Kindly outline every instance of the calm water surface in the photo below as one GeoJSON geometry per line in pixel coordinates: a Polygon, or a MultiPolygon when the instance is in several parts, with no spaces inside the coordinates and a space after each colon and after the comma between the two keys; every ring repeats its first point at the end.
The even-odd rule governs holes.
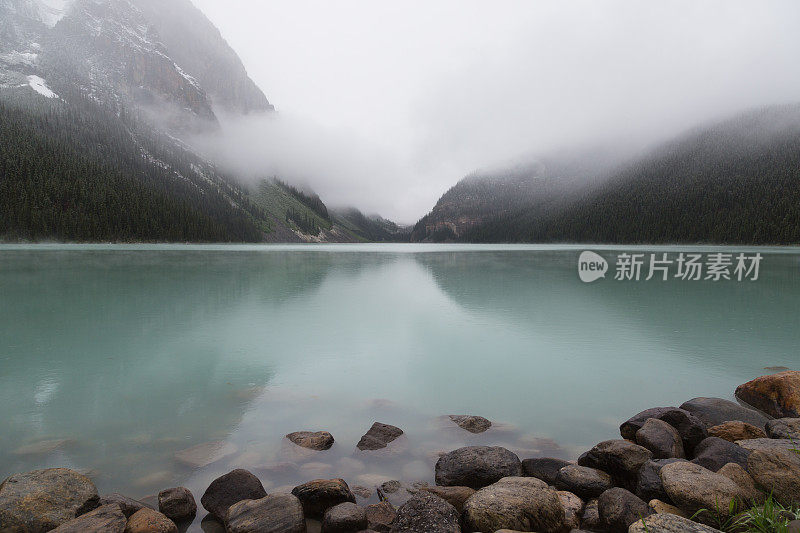
{"type": "MultiPolygon", "coordinates": [[[[735,386],[765,372],[767,365],[800,368],[800,249],[764,249],[760,279],[754,282],[616,281],[610,278],[586,285],[577,278],[577,259],[583,247],[383,245],[235,246],[52,246],[0,246],[0,476],[47,466],[69,466],[89,472],[102,492],[120,491],[139,498],[169,486],[186,485],[199,495],[211,479],[239,465],[258,473],[268,491],[319,477],[344,477],[353,485],[373,486],[384,479],[431,480],[437,451],[475,443],[504,445],[525,456],[547,455],[573,458],[599,440],[616,437],[619,423],[646,407],[678,404],[697,395],[731,398],[735,386]],[[355,443],[375,420],[400,426],[407,434],[391,451],[375,456],[355,452],[355,443]],[[328,451],[305,456],[281,439],[289,431],[325,429],[333,433],[337,443],[328,451]],[[225,456],[204,468],[190,468],[175,461],[175,452],[210,441],[226,442],[225,456]],[[439,417],[449,414],[479,414],[499,423],[484,435],[472,436],[439,417]]],[[[593,247],[613,263],[617,249],[593,247]]],[[[659,251],[688,251],[662,246],[659,251]]]]}

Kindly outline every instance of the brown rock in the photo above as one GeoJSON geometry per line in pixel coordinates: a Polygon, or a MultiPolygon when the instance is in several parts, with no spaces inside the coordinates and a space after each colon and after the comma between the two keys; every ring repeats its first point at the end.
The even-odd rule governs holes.
{"type": "Polygon", "coordinates": [[[568,530],[580,529],[581,521],[584,509],[584,503],[582,499],[573,493],[566,491],[557,491],[558,497],[564,509],[565,517],[564,525],[568,530]]]}
{"type": "Polygon", "coordinates": [[[656,513],[663,514],[672,514],[680,516],[685,518],[689,518],[689,516],[677,507],[662,501],[658,499],[653,499],[648,504],[656,513]]]}
{"type": "Polygon", "coordinates": [[[285,436],[288,440],[297,445],[308,449],[321,451],[330,449],[334,443],[334,438],[329,432],[325,431],[314,432],[304,431],[289,433],[285,436]]]}
{"type": "Polygon", "coordinates": [[[273,494],[263,498],[252,500],[244,500],[232,505],[229,509],[225,521],[226,533],[306,533],[306,524],[301,503],[295,496],[287,494],[273,494]]]}
{"type": "Polygon", "coordinates": [[[355,497],[346,482],[342,479],[320,480],[311,481],[298,486],[292,490],[292,494],[300,500],[305,516],[313,518],[322,518],[326,510],[336,505],[347,502],[356,503],[355,497]]]}
{"type": "Polygon", "coordinates": [[[492,423],[488,419],[479,416],[461,415],[449,415],[449,418],[456,424],[463,429],[473,434],[483,433],[491,427],[492,423]]]}
{"type": "Polygon", "coordinates": [[[676,462],[662,466],[660,474],[666,492],[669,497],[677,506],[688,514],[692,515],[702,510],[706,510],[699,515],[700,521],[709,522],[717,517],[710,514],[708,510],[713,510],[720,518],[725,519],[730,517],[730,502],[735,502],[734,513],[746,505],[750,495],[735,482],[727,477],[690,462],[676,462]]]}
{"type": "Polygon", "coordinates": [[[365,511],[362,507],[350,502],[345,502],[329,508],[325,513],[322,523],[321,533],[351,533],[355,531],[360,531],[368,527],[368,522],[365,511]]]}
{"type": "Polygon", "coordinates": [[[471,495],[475,493],[475,490],[469,487],[461,486],[451,486],[447,487],[433,486],[425,486],[418,489],[420,490],[429,492],[443,499],[455,507],[458,512],[461,513],[465,502],[471,495]]]}
{"type": "Polygon", "coordinates": [[[651,451],[654,459],[679,458],[685,458],[682,438],[678,431],[668,423],[656,418],[649,418],[636,433],[636,442],[651,451]]]}
{"type": "Polygon", "coordinates": [[[748,458],[748,471],[758,486],[767,492],[771,492],[777,500],[787,506],[792,505],[800,505],[800,453],[781,449],[772,450],[754,450],[748,458]]]}
{"type": "Polygon", "coordinates": [[[109,504],[100,507],[94,510],[64,524],[53,530],[53,533],[83,533],[87,532],[98,533],[123,533],[126,526],[126,518],[118,504],[109,504]]]}
{"type": "Polygon", "coordinates": [[[387,532],[391,529],[391,525],[397,514],[396,510],[393,505],[385,501],[375,504],[369,505],[365,508],[365,512],[367,519],[369,529],[381,533],[387,532]]]}
{"type": "Polygon", "coordinates": [[[544,482],[536,478],[526,477],[508,477],[479,490],[467,500],[464,506],[463,522],[468,531],[496,531],[500,529],[509,529],[523,531],[537,531],[543,533],[554,533],[564,528],[565,512],[558,494],[544,482]]]}
{"type": "Polygon", "coordinates": [[[736,388],[736,396],[744,402],[762,411],[775,418],[800,417],[800,371],[785,371],[780,373],[759,377],[736,388]]]}
{"type": "Polygon", "coordinates": [[[191,492],[186,487],[177,487],[164,490],[158,493],[159,511],[175,522],[180,522],[187,521],[195,517],[197,509],[195,500],[191,492]]]}
{"type": "Polygon", "coordinates": [[[625,440],[608,440],[600,443],[577,459],[579,465],[603,470],[620,482],[634,482],[642,466],[652,459],[653,453],[646,448],[625,440]]]}
{"type": "Polygon", "coordinates": [[[129,517],[136,512],[145,507],[149,507],[149,505],[141,501],[133,499],[118,493],[113,493],[111,494],[105,495],[100,498],[100,505],[117,504],[121,509],[126,518],[129,517]]]}
{"type": "Polygon", "coordinates": [[[721,468],[717,473],[722,475],[734,481],[742,490],[748,504],[762,505],[765,499],[765,494],[758,490],[753,479],[743,467],[736,463],[728,463],[721,468]]]}
{"type": "Polygon", "coordinates": [[[202,506],[210,513],[220,520],[224,520],[230,506],[243,500],[259,500],[267,495],[259,479],[251,473],[242,469],[236,469],[214,480],[206,490],[201,499],[202,506]]]}
{"type": "Polygon", "coordinates": [[[630,526],[629,533],[722,533],[718,530],[713,528],[690,520],[681,516],[672,514],[656,514],[638,521],[630,526]]]}
{"type": "Polygon", "coordinates": [[[130,517],[124,530],[125,533],[178,533],[177,525],[161,513],[148,508],[144,508],[135,513],[130,517]]]}
{"type": "Polygon", "coordinates": [[[357,445],[358,450],[369,451],[385,448],[391,442],[403,435],[403,431],[399,428],[386,424],[375,422],[365,435],[363,435],[357,445]]]}
{"type": "Polygon", "coordinates": [[[768,437],[763,429],[741,421],[729,421],[708,429],[709,436],[717,437],[732,442],[740,440],[762,438],[768,437]]]}
{"type": "Polygon", "coordinates": [[[604,529],[613,533],[626,533],[633,523],[654,513],[648,504],[626,489],[617,487],[605,491],[598,499],[598,507],[601,523],[604,529]]]}

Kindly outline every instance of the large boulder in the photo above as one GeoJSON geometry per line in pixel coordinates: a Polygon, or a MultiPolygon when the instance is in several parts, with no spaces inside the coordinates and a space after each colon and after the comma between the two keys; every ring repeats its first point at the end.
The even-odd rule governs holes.
{"type": "Polygon", "coordinates": [[[675,462],[662,467],[660,473],[665,490],[672,502],[689,515],[703,511],[698,515],[703,522],[708,522],[714,519],[726,519],[731,517],[731,502],[734,503],[734,513],[750,503],[748,499],[749,494],[735,482],[721,474],[713,472],[699,465],[689,462],[675,462]]]}
{"type": "Polygon", "coordinates": [[[87,532],[98,533],[124,533],[127,520],[119,505],[115,504],[108,504],[100,507],[75,519],[65,523],[52,531],[55,533],[83,533],[87,532]]]}
{"type": "Polygon", "coordinates": [[[602,470],[573,464],[569,464],[560,470],[553,484],[559,489],[571,492],[585,499],[595,498],[607,490],[613,487],[613,481],[611,476],[602,470]]]}
{"type": "Polygon", "coordinates": [[[686,459],[677,459],[660,459],[648,461],[640,470],[637,479],[633,492],[639,497],[645,501],[657,499],[669,502],[669,498],[664,489],[660,476],[660,471],[663,466],[675,462],[686,462],[686,459]]]}
{"type": "Polygon", "coordinates": [[[463,519],[465,527],[468,531],[494,532],[503,528],[518,531],[534,531],[544,533],[554,533],[561,530],[565,523],[565,513],[557,492],[549,487],[546,483],[535,478],[525,477],[508,477],[481,489],[468,499],[464,506],[463,519]]]}
{"type": "Polygon", "coordinates": [[[644,501],[625,489],[617,487],[605,491],[598,499],[598,509],[602,528],[612,533],[627,533],[629,525],[656,512],[644,501]]]}
{"type": "Polygon", "coordinates": [[[627,421],[620,426],[620,433],[623,438],[629,440],[635,440],[636,433],[644,424],[650,418],[658,419],[668,423],[678,431],[682,438],[685,454],[691,454],[695,446],[708,436],[705,424],[698,418],[688,411],[674,407],[658,407],[642,411],[627,421]]]}
{"type": "Polygon", "coordinates": [[[126,518],[129,517],[136,512],[145,507],[150,507],[149,505],[141,501],[133,499],[118,493],[112,493],[100,497],[100,506],[104,505],[115,504],[119,506],[126,518]]]}
{"type": "Polygon", "coordinates": [[[756,450],[751,453],[748,459],[748,471],[758,486],[767,492],[771,492],[776,499],[785,505],[800,506],[800,453],[781,449],[772,450],[756,450]]]}
{"type": "Polygon", "coordinates": [[[579,465],[600,469],[610,474],[619,484],[626,485],[634,483],[642,466],[653,458],[653,453],[646,448],[625,440],[608,440],[600,443],[580,457],[578,461],[579,465]]]}
{"type": "Polygon", "coordinates": [[[388,444],[403,435],[403,431],[399,428],[391,425],[375,422],[365,435],[363,435],[357,444],[358,449],[364,451],[372,451],[386,448],[388,444]]]}
{"type": "Polygon", "coordinates": [[[744,468],[738,464],[734,463],[728,463],[719,469],[718,473],[734,481],[742,490],[747,502],[751,502],[757,505],[763,504],[766,495],[757,488],[754,480],[744,468]]]}
{"type": "Polygon", "coordinates": [[[582,516],[584,509],[584,501],[576,495],[568,491],[558,491],[558,496],[564,510],[564,525],[565,529],[573,530],[580,529],[582,516]]]}
{"type": "Polygon", "coordinates": [[[285,435],[286,439],[295,444],[304,448],[319,451],[328,450],[334,445],[334,439],[330,432],[324,431],[313,432],[307,431],[299,431],[285,435]]]}
{"type": "Polygon", "coordinates": [[[730,442],[735,442],[739,440],[762,438],[768,437],[763,429],[741,421],[729,421],[708,429],[709,436],[721,438],[730,442]]]}
{"type": "Polygon", "coordinates": [[[129,518],[125,528],[125,533],[178,533],[178,529],[174,522],[161,513],[152,509],[145,507],[135,513],[129,518]]]}
{"type": "Polygon", "coordinates": [[[706,428],[716,426],[729,421],[742,421],[757,427],[764,427],[769,418],[764,415],[754,410],[742,406],[734,402],[720,398],[699,397],[688,401],[681,405],[681,408],[693,414],[705,424],[706,428]]]}
{"type": "Polygon", "coordinates": [[[356,503],[356,499],[346,482],[342,479],[336,479],[324,480],[320,479],[311,481],[300,485],[295,488],[290,492],[299,499],[302,505],[305,515],[312,518],[322,518],[327,509],[339,504],[348,502],[352,503],[356,503]]]}
{"type": "Polygon", "coordinates": [[[467,499],[475,493],[475,490],[469,487],[461,486],[423,486],[419,488],[419,490],[429,492],[443,499],[455,507],[457,511],[461,512],[467,499]]]}
{"type": "Polygon", "coordinates": [[[232,505],[229,509],[225,521],[226,533],[306,533],[306,525],[302,506],[295,496],[288,494],[273,494],[262,498],[253,500],[244,500],[232,505]]]}
{"type": "Polygon", "coordinates": [[[5,479],[0,486],[0,531],[12,533],[18,532],[37,533],[49,531],[99,506],[99,496],[96,488],[90,479],[72,470],[61,468],[55,468],[13,475],[5,479]]]}
{"type": "Polygon", "coordinates": [[[242,469],[236,469],[214,480],[209,486],[201,498],[201,504],[206,510],[220,520],[224,520],[230,506],[243,500],[258,500],[268,495],[260,481],[254,474],[242,469]]]}
{"type": "Polygon", "coordinates": [[[394,533],[461,533],[459,515],[454,507],[442,499],[428,492],[419,492],[398,508],[396,516],[390,531],[394,533]]]}
{"type": "Polygon", "coordinates": [[[744,467],[747,467],[747,459],[751,452],[735,443],[716,437],[709,437],[699,444],[695,450],[695,457],[692,462],[715,472],[727,463],[736,463],[744,467]]]}
{"type": "Polygon", "coordinates": [[[542,480],[549,484],[553,485],[560,469],[572,463],[561,459],[544,457],[546,458],[538,458],[524,459],[522,462],[522,476],[534,477],[542,480]]]}
{"type": "Polygon", "coordinates": [[[642,519],[631,525],[629,529],[629,533],[721,533],[720,530],[695,522],[683,517],[673,514],[657,514],[642,519]]]}
{"type": "Polygon", "coordinates": [[[681,458],[685,457],[682,438],[678,431],[668,423],[656,418],[649,418],[636,433],[635,439],[638,444],[646,448],[652,452],[655,459],[674,458],[681,458]]]}
{"type": "Polygon", "coordinates": [[[779,418],[781,419],[770,420],[766,425],[766,432],[768,437],[776,439],[789,439],[797,441],[800,441],[800,418],[779,418]]]}
{"type": "Polygon", "coordinates": [[[492,484],[505,477],[515,477],[521,475],[521,463],[518,457],[510,451],[502,447],[472,446],[458,449],[450,452],[440,457],[435,466],[435,480],[437,485],[444,486],[466,486],[474,489],[478,489],[492,484]]]}
{"type": "Polygon", "coordinates": [[[322,523],[321,533],[351,533],[363,530],[368,527],[368,523],[365,511],[362,507],[350,502],[344,502],[328,509],[325,513],[322,523]]]}
{"type": "Polygon", "coordinates": [[[159,511],[172,520],[177,523],[191,520],[195,517],[197,509],[195,500],[191,492],[186,487],[177,487],[164,490],[159,492],[158,497],[159,511]]]}
{"type": "Polygon", "coordinates": [[[473,434],[483,433],[491,427],[492,423],[487,419],[481,416],[465,415],[449,415],[449,418],[456,424],[463,429],[473,434]]]}
{"type": "Polygon", "coordinates": [[[775,418],[800,417],[800,371],[793,371],[789,370],[775,374],[763,376],[757,378],[737,387],[736,392],[736,397],[748,404],[762,411],[775,418]]]}

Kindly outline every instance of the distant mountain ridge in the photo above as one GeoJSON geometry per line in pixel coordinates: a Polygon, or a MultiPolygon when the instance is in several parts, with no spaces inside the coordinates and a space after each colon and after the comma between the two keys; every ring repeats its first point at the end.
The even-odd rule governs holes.
{"type": "Polygon", "coordinates": [[[720,123],[697,128],[645,154],[613,164],[581,155],[566,165],[575,172],[554,172],[552,164],[533,165],[526,169],[465,178],[444,195],[430,213],[418,222],[411,236],[414,241],[644,243],[795,244],[800,243],[800,104],[769,107],[743,113],[720,123]]]}

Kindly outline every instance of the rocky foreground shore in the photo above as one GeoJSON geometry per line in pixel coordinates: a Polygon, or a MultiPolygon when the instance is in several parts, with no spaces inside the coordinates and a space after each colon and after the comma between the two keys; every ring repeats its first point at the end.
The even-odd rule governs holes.
{"type": "MultiPolygon", "coordinates": [[[[387,532],[399,533],[526,532],[554,533],[576,531],[655,533],[735,531],[800,532],[800,372],[787,371],[758,378],[737,388],[735,395],[753,409],[720,398],[695,398],[678,407],[657,407],[641,412],[619,426],[622,439],[601,442],[572,462],[551,458],[522,459],[503,447],[471,446],[444,453],[435,465],[435,486],[389,482],[377,487],[381,502],[361,507],[344,479],[317,479],[292,488],[291,492],[267,494],[260,480],[248,470],[236,469],[211,482],[199,502],[212,518],[202,521],[206,530],[216,527],[231,533],[306,533],[320,530],[324,533],[387,532]]],[[[154,503],[138,501],[119,494],[100,496],[92,480],[72,470],[56,468],[12,475],[0,484],[0,533],[78,532],[129,533],[176,533],[194,520],[199,508],[190,490],[179,486],[161,491],[154,503]]],[[[392,425],[376,423],[358,444],[358,449],[379,450],[404,433],[392,425]]],[[[297,432],[286,436],[296,446],[319,450],[333,446],[333,436],[326,432],[297,432]]],[[[452,416],[453,422],[470,432],[484,432],[492,423],[478,416],[452,416]]]]}

